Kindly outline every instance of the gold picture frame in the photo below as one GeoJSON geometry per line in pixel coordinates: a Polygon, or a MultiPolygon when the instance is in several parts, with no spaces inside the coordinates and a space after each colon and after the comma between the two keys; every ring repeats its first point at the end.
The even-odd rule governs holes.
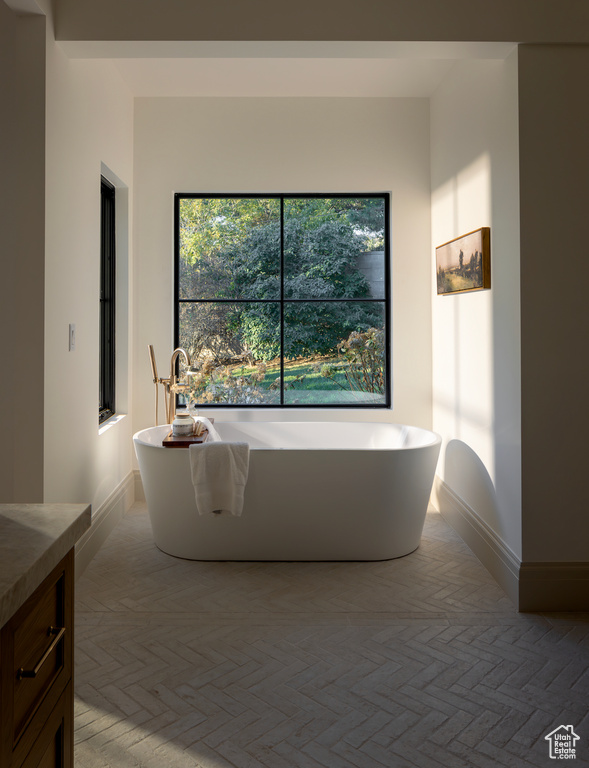
{"type": "Polygon", "coordinates": [[[436,267],[437,289],[438,295],[448,295],[486,289],[491,288],[490,253],[490,227],[483,227],[436,247],[436,267]]]}

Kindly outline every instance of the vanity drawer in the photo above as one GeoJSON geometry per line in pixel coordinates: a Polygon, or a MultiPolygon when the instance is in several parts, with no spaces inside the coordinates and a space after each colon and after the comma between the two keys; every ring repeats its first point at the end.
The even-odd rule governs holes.
{"type": "Polygon", "coordinates": [[[29,753],[21,760],[19,755],[14,768],[73,768],[73,700],[72,683],[70,682],[44,723],[29,753]]]}
{"type": "Polygon", "coordinates": [[[3,682],[3,702],[11,716],[8,730],[9,748],[13,752],[21,739],[26,743],[38,737],[39,724],[35,722],[35,715],[45,700],[52,707],[63,691],[71,677],[72,635],[73,630],[72,569],[71,557],[68,557],[53,571],[3,628],[1,642],[3,670],[7,670],[9,674],[3,682]]]}

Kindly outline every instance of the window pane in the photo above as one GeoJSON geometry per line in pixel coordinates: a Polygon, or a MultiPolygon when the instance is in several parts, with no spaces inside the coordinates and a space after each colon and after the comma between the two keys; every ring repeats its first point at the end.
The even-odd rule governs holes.
{"type": "Polygon", "coordinates": [[[284,369],[284,404],[317,405],[386,405],[386,380],[385,307],[381,302],[327,302],[286,303],[284,313],[285,364],[284,369]]]}
{"type": "Polygon", "coordinates": [[[384,198],[286,198],[284,205],[284,256],[285,298],[385,298],[385,258],[384,239],[385,217],[384,198]]]}
{"type": "Polygon", "coordinates": [[[261,303],[246,302],[238,304],[226,303],[180,303],[179,322],[179,345],[187,350],[191,360],[193,374],[188,377],[190,390],[189,397],[182,397],[183,402],[194,401],[198,404],[214,403],[247,405],[280,403],[280,305],[276,303],[261,303]]]}
{"type": "Polygon", "coordinates": [[[179,299],[280,298],[280,201],[276,199],[235,198],[181,198],[179,205],[179,299]]]}

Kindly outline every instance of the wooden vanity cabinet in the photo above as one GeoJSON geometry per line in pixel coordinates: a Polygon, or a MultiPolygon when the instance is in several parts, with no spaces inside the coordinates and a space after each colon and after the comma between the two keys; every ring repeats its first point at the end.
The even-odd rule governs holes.
{"type": "Polygon", "coordinates": [[[74,549],[71,550],[0,630],[0,768],[73,768],[73,610],[74,588],[74,549]]]}

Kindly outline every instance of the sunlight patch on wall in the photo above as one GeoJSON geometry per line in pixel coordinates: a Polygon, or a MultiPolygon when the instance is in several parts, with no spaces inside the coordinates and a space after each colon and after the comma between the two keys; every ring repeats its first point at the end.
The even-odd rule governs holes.
{"type": "Polygon", "coordinates": [[[435,283],[435,247],[454,238],[484,226],[491,226],[491,161],[488,153],[483,153],[470,164],[432,192],[432,228],[433,238],[432,261],[434,405],[434,429],[442,434],[463,441],[475,449],[492,476],[494,463],[493,432],[494,410],[493,374],[493,321],[490,291],[482,291],[437,297],[435,283]]]}

